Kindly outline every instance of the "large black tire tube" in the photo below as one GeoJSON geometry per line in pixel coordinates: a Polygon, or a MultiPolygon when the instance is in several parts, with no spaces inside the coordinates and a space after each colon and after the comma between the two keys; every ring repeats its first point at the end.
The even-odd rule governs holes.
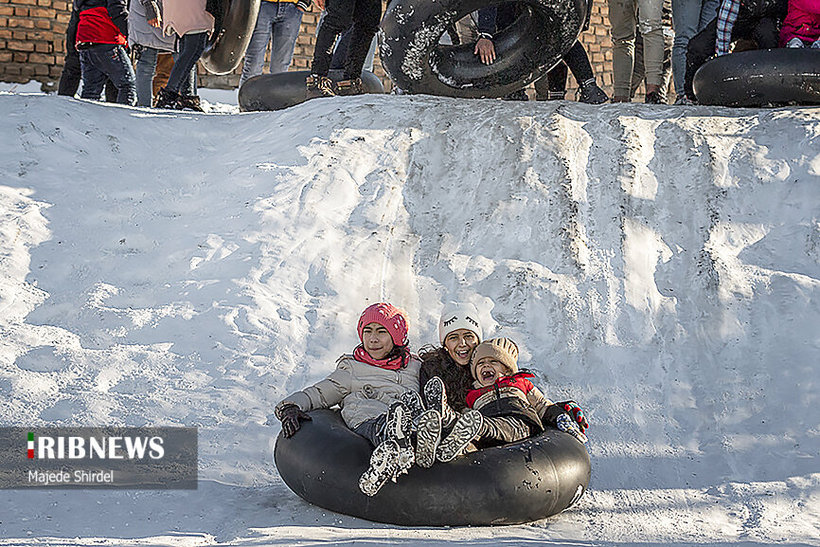
{"type": "MultiPolygon", "coordinates": [[[[291,71],[277,74],[264,74],[248,79],[239,89],[238,100],[241,111],[259,111],[280,110],[304,102],[306,98],[306,89],[305,82],[311,71],[291,71]]],[[[377,76],[371,72],[363,71],[361,77],[367,93],[384,93],[383,85],[377,76]]],[[[343,78],[343,70],[331,70],[329,76],[334,82],[343,78]]]]}
{"type": "Polygon", "coordinates": [[[441,526],[518,524],[542,519],[558,513],[575,503],[586,490],[590,477],[590,461],[584,446],[568,434],[551,428],[535,438],[499,447],[486,449],[459,457],[448,463],[437,463],[429,469],[414,467],[396,483],[389,482],[372,498],[364,495],[358,488],[358,479],[368,466],[372,448],[367,440],[348,429],[337,411],[318,410],[310,413],[312,421],[302,422],[301,430],[289,439],[280,434],[275,446],[274,457],[279,474],[290,489],[308,502],[332,511],[379,522],[408,526],[441,526]]]}
{"type": "Polygon", "coordinates": [[[693,80],[693,88],[699,104],[744,107],[756,107],[795,104],[805,105],[820,104],[820,50],[780,48],[776,49],[746,51],[720,56],[708,61],[698,69],[693,80]]]}
{"type": "Polygon", "coordinates": [[[398,87],[407,92],[466,98],[503,97],[538,79],[558,63],[577,40],[586,16],[587,0],[521,0],[522,13],[512,25],[495,36],[496,62],[485,66],[474,53],[474,44],[440,45],[439,40],[449,26],[473,11],[498,3],[491,0],[394,0],[381,22],[380,56],[383,67],[398,87]]]}
{"type": "Polygon", "coordinates": [[[232,73],[242,60],[254,29],[259,11],[261,0],[223,0],[223,14],[221,27],[215,28],[210,40],[208,47],[200,59],[205,69],[214,74],[221,75],[232,73]]]}

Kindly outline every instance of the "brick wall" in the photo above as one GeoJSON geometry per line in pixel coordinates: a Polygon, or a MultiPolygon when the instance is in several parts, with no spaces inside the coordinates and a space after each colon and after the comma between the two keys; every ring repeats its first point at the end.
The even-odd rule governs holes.
{"type": "MultiPolygon", "coordinates": [[[[69,17],[70,4],[63,0],[1,0],[0,9],[0,81],[25,83],[34,80],[43,83],[43,90],[54,90],[59,79],[65,53],[65,33],[69,17]]],[[[607,13],[606,0],[594,0],[590,29],[580,37],[586,47],[599,81],[607,92],[611,94],[612,84],[611,60],[612,56],[607,13]]],[[[312,11],[303,17],[301,32],[297,40],[292,70],[308,69],[315,42],[315,32],[318,14],[312,11]]],[[[218,76],[209,74],[200,68],[200,82],[203,87],[233,88],[238,85],[241,68],[228,75],[218,76]]],[[[375,72],[387,82],[377,56],[375,66],[375,72]]],[[[570,76],[568,85],[571,90],[576,84],[570,76]]]]}

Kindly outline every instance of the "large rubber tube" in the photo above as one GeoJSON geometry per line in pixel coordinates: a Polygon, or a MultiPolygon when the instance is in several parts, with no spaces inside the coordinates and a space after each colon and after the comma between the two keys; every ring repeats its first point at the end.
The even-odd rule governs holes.
{"type": "Polygon", "coordinates": [[[205,69],[214,74],[221,75],[228,74],[234,71],[241,61],[245,53],[255,26],[260,6],[260,0],[223,0],[223,18],[221,27],[214,30],[209,46],[200,59],[205,69]]]}
{"type": "Polygon", "coordinates": [[[310,503],[333,511],[374,521],[409,526],[435,526],[517,524],[542,519],[560,512],[575,503],[586,490],[590,477],[590,461],[584,446],[568,434],[551,429],[532,439],[468,454],[445,464],[437,463],[429,469],[414,467],[396,483],[389,482],[372,498],[364,495],[358,488],[358,479],[368,466],[372,448],[367,440],[348,429],[336,411],[319,410],[311,412],[312,421],[302,422],[301,430],[290,439],[278,436],[273,457],[280,475],[291,490],[310,503]]]}
{"type": "Polygon", "coordinates": [[[494,42],[497,58],[492,65],[484,65],[474,53],[474,44],[454,45],[440,45],[439,40],[449,26],[473,11],[498,3],[491,0],[395,0],[387,11],[381,25],[380,58],[385,70],[398,87],[407,92],[467,98],[502,97],[525,86],[543,75],[560,61],[577,39],[586,16],[586,0],[521,0],[524,9],[514,23],[495,37],[494,42]]]}
{"type": "MultiPolygon", "coordinates": [[[[264,74],[248,79],[239,89],[238,100],[241,111],[257,111],[280,110],[304,102],[306,98],[306,90],[305,81],[311,71],[292,71],[278,74],[264,74]]],[[[377,76],[371,72],[362,71],[362,80],[367,93],[384,93],[383,85],[377,76]]],[[[343,78],[343,70],[331,70],[329,76],[332,80],[337,81],[343,78]]]]}
{"type": "Polygon", "coordinates": [[[806,105],[820,104],[820,50],[781,48],[777,49],[745,51],[718,57],[706,62],[696,73],[693,80],[693,88],[699,104],[712,105],[755,107],[794,104],[806,105]]]}

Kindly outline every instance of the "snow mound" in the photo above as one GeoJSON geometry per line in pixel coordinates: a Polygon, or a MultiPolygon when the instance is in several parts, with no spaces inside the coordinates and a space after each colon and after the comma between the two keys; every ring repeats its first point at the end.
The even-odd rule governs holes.
{"type": "Polygon", "coordinates": [[[200,489],[194,492],[0,491],[0,544],[179,545],[342,542],[615,544],[820,543],[820,412],[817,367],[820,357],[820,109],[734,110],[715,108],[513,102],[390,96],[320,99],[277,113],[202,115],[111,106],[43,95],[1,95],[0,200],[0,425],[183,425],[200,427],[200,489]],[[591,490],[571,511],[534,525],[494,529],[414,530],[372,524],[309,507],[286,489],[270,459],[278,424],[271,414],[277,400],[331,372],[337,356],[355,347],[357,314],[369,303],[387,299],[409,311],[412,347],[434,342],[442,303],[457,298],[475,302],[493,334],[513,337],[547,397],[580,401],[590,418],[591,490]]]}

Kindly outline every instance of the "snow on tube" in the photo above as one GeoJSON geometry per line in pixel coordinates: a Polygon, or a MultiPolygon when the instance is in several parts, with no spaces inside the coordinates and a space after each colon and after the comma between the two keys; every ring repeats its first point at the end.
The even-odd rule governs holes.
{"type": "Polygon", "coordinates": [[[358,479],[368,466],[372,448],[367,440],[348,429],[337,411],[317,410],[310,413],[312,421],[302,422],[300,431],[288,440],[280,434],[275,446],[274,459],[280,475],[289,488],[308,502],[332,511],[379,522],[408,526],[440,526],[518,524],[541,519],[559,513],[577,501],[586,490],[590,477],[590,461],[584,446],[568,434],[551,429],[532,439],[471,453],[447,463],[437,463],[428,469],[414,467],[396,483],[389,482],[372,498],[364,495],[358,488],[358,479]]]}
{"type": "Polygon", "coordinates": [[[708,61],[698,69],[693,80],[693,88],[699,104],[750,107],[793,104],[820,104],[820,50],[779,48],[775,49],[745,51],[717,57],[708,61]]]}
{"type": "MultiPolygon", "coordinates": [[[[238,97],[239,104],[242,111],[280,110],[304,102],[306,93],[305,81],[311,71],[292,71],[278,74],[264,74],[249,79],[240,87],[238,97]]],[[[362,71],[362,80],[368,93],[384,93],[383,85],[377,76],[371,72],[362,71]]],[[[343,70],[332,70],[328,75],[334,82],[343,78],[343,70]]]]}
{"type": "Polygon", "coordinates": [[[223,19],[221,27],[214,30],[208,47],[200,59],[205,69],[214,74],[222,75],[231,73],[240,63],[245,53],[253,31],[255,27],[261,0],[223,0],[223,19]]]}
{"type": "Polygon", "coordinates": [[[398,87],[407,92],[466,98],[501,97],[518,90],[540,77],[557,64],[576,41],[586,16],[586,0],[520,0],[523,10],[513,24],[496,35],[493,41],[497,58],[492,65],[484,65],[474,53],[474,44],[454,45],[439,45],[439,40],[449,26],[470,13],[498,2],[491,0],[395,0],[387,11],[381,24],[380,56],[383,67],[398,87]]]}

